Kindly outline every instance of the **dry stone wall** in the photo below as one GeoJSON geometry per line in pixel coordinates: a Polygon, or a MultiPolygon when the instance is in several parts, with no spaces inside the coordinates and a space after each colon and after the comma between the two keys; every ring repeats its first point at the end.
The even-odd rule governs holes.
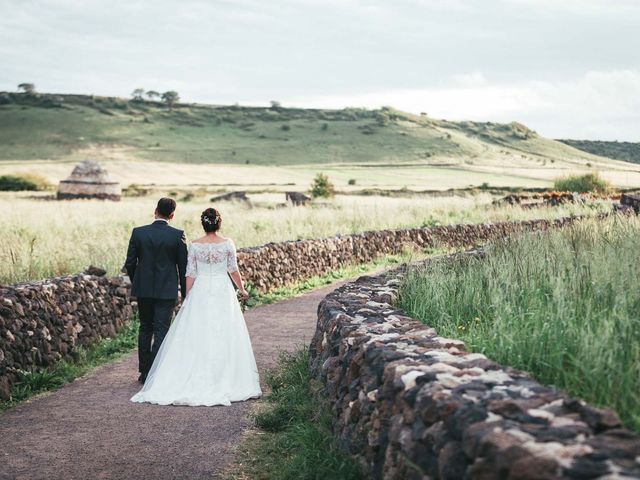
{"type": "Polygon", "coordinates": [[[240,249],[238,253],[238,263],[243,276],[256,288],[262,292],[306,280],[315,276],[325,275],[338,268],[349,265],[367,263],[382,255],[397,254],[407,245],[425,248],[442,246],[453,247],[470,247],[486,241],[493,237],[506,235],[517,231],[530,230],[544,230],[554,227],[562,227],[575,221],[578,217],[566,217],[555,220],[534,220],[515,222],[501,222],[481,224],[466,224],[425,228],[373,231],[356,234],[317,239],[272,243],[260,247],[240,249]]]}
{"type": "Polygon", "coordinates": [[[10,286],[0,286],[0,399],[8,398],[11,386],[19,370],[30,370],[35,367],[47,367],[62,359],[69,359],[74,349],[81,345],[88,345],[101,338],[114,336],[133,314],[129,298],[129,288],[121,278],[110,278],[81,274],[10,286]]]}
{"type": "Polygon", "coordinates": [[[526,373],[502,366],[479,354],[466,352],[462,341],[439,337],[435,330],[409,317],[393,306],[402,272],[387,275],[362,278],[333,292],[319,305],[317,329],[311,344],[311,367],[313,375],[321,381],[334,412],[334,432],[340,444],[364,466],[367,478],[388,479],[480,479],[484,480],[619,479],[640,478],[640,436],[622,428],[616,414],[610,410],[594,408],[557,390],[539,384],[526,373]]]}
{"type": "MultiPolygon", "coordinates": [[[[49,366],[62,358],[67,358],[77,345],[86,345],[100,338],[114,335],[132,313],[128,297],[128,288],[121,279],[110,279],[86,275],[79,275],[0,288],[0,398],[6,398],[17,371],[49,366]]],[[[466,247],[485,241],[493,237],[523,230],[537,230],[563,226],[575,221],[574,217],[552,221],[540,220],[470,225],[459,225],[417,229],[388,230],[318,239],[268,244],[257,248],[241,249],[238,254],[238,262],[244,277],[260,291],[265,292],[327,273],[344,266],[369,262],[382,255],[399,253],[407,244],[422,248],[442,246],[466,247]]]]}

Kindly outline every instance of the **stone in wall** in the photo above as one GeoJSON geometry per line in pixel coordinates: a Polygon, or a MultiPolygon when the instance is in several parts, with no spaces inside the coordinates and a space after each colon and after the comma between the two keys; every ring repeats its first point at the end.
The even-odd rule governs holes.
{"type": "Polygon", "coordinates": [[[640,478],[640,436],[621,427],[617,415],[610,410],[594,408],[557,390],[540,384],[527,374],[498,364],[480,354],[466,352],[463,342],[438,336],[437,332],[394,307],[400,272],[386,276],[364,277],[333,292],[319,305],[317,328],[310,346],[312,375],[321,381],[334,414],[334,433],[341,446],[361,463],[369,479],[477,479],[490,480],[621,479],[640,478]]]}
{"type": "Polygon", "coordinates": [[[109,278],[83,274],[9,286],[0,286],[0,399],[8,398],[11,386],[19,370],[30,370],[36,367],[48,367],[63,359],[71,359],[73,351],[79,346],[86,346],[102,338],[113,337],[131,317],[133,312],[129,297],[129,287],[121,278],[109,278]]]}

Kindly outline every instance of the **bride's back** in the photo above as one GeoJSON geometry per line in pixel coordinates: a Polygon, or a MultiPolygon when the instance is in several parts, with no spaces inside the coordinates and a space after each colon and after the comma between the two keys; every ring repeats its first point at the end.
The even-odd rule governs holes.
{"type": "Polygon", "coordinates": [[[189,251],[189,256],[187,270],[187,276],[194,278],[198,276],[211,276],[224,275],[238,271],[235,246],[232,240],[227,238],[221,239],[219,237],[217,241],[202,241],[208,237],[192,242],[189,251]]]}

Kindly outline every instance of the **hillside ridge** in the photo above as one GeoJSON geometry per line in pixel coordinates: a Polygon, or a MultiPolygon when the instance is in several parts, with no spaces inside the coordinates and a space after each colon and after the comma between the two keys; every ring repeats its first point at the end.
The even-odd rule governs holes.
{"type": "Polygon", "coordinates": [[[589,140],[561,139],[557,140],[561,142],[588,153],[631,163],[640,164],[640,142],[589,140]]]}
{"type": "Polygon", "coordinates": [[[564,143],[543,137],[523,124],[468,121],[451,121],[403,112],[391,107],[327,109],[288,108],[274,101],[270,107],[176,103],[170,107],[162,102],[76,94],[35,94],[0,92],[0,174],[40,174],[54,184],[67,177],[75,164],[86,159],[98,161],[124,185],[139,184],[149,185],[236,184],[238,189],[274,188],[278,190],[307,189],[316,173],[325,173],[345,191],[417,190],[484,187],[549,187],[557,177],[597,171],[614,185],[627,188],[640,186],[640,166],[587,153],[564,143]]]}
{"type": "Polygon", "coordinates": [[[526,167],[528,163],[560,160],[588,162],[599,158],[553,140],[545,139],[532,130],[517,122],[502,124],[490,122],[455,122],[402,112],[389,107],[369,110],[360,108],[326,109],[289,108],[276,105],[268,107],[210,105],[179,103],[170,108],[157,101],[137,101],[114,97],[68,94],[32,94],[0,92],[0,139],[5,147],[0,152],[0,160],[63,159],[74,151],[97,145],[117,145],[129,147],[136,158],[201,163],[259,164],[264,165],[319,163],[404,163],[439,164],[444,160],[448,163],[469,164],[478,159],[486,162],[494,158],[507,158],[526,167]]]}

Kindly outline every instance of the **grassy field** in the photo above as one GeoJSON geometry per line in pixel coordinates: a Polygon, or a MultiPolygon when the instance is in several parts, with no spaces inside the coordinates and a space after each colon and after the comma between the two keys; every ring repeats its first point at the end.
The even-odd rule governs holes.
{"type": "Polygon", "coordinates": [[[555,385],[594,404],[614,408],[629,428],[640,429],[640,329],[638,314],[640,307],[640,291],[636,287],[640,279],[640,221],[635,217],[616,217],[603,222],[583,221],[565,230],[508,238],[489,245],[486,258],[454,262],[441,262],[423,271],[414,271],[407,279],[401,289],[400,303],[407,312],[436,328],[439,334],[464,340],[470,350],[478,351],[503,364],[529,371],[543,383],[555,385]]]}
{"type": "MultiPolygon", "coordinates": [[[[380,229],[533,218],[546,218],[608,210],[611,206],[605,202],[595,207],[572,205],[548,209],[524,210],[518,207],[491,205],[492,197],[487,194],[463,197],[436,197],[418,196],[411,198],[340,196],[330,201],[318,202],[305,207],[278,207],[284,199],[281,194],[252,195],[253,206],[227,202],[217,205],[223,217],[222,233],[234,239],[239,247],[260,245],[270,242],[328,236],[380,229]]],[[[132,227],[152,221],[156,197],[125,198],[122,202],[81,201],[61,202],[34,199],[13,194],[0,195],[4,206],[3,228],[0,237],[1,284],[79,272],[91,264],[107,268],[110,274],[116,274],[122,265],[132,227]]],[[[179,202],[174,225],[185,230],[189,240],[202,236],[199,214],[211,204],[206,196],[179,202]]]]}
{"type": "Polygon", "coordinates": [[[0,105],[0,175],[33,171],[43,174],[55,183],[68,175],[76,162],[88,158],[100,161],[125,186],[131,183],[165,185],[217,184],[224,188],[249,189],[306,190],[316,172],[328,173],[341,189],[351,191],[374,187],[411,189],[415,190],[457,188],[486,183],[495,186],[534,187],[549,186],[556,176],[597,170],[616,186],[640,186],[640,167],[590,154],[553,140],[543,138],[522,125],[472,122],[452,122],[404,113],[390,108],[375,110],[351,109],[327,110],[191,105],[181,104],[170,110],[155,102],[130,102],[123,99],[76,95],[31,97],[13,94],[8,104],[0,105]],[[357,180],[354,186],[347,185],[349,179],[357,180]]]}
{"type": "Polygon", "coordinates": [[[266,380],[269,391],[265,398],[266,405],[254,416],[259,430],[249,435],[242,446],[236,466],[227,476],[235,480],[261,479],[300,480],[328,479],[355,480],[364,478],[363,472],[338,446],[332,434],[331,408],[317,393],[319,386],[312,381],[309,370],[309,353],[305,347],[292,354],[282,354],[276,372],[267,375],[266,380]]]}

